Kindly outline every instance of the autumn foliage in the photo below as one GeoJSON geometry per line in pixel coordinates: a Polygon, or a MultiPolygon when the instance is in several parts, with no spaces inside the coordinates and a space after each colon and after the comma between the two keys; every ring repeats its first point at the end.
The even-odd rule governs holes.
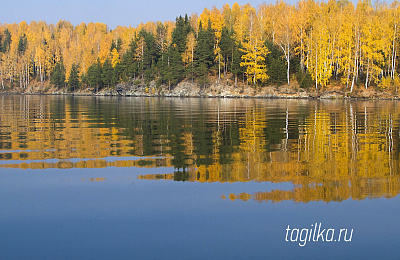
{"type": "Polygon", "coordinates": [[[172,87],[183,80],[197,81],[201,85],[209,84],[211,75],[218,83],[237,84],[240,80],[244,83],[258,86],[287,84],[296,79],[301,87],[319,89],[328,85],[333,80],[351,92],[357,86],[367,89],[372,85],[386,91],[400,83],[397,66],[399,41],[398,28],[400,9],[399,2],[395,1],[390,5],[379,3],[372,5],[370,1],[359,1],[356,5],[346,0],[321,2],[302,0],[293,5],[280,1],[275,4],[262,4],[255,8],[248,4],[241,6],[236,3],[231,7],[227,4],[221,8],[205,9],[200,15],[180,16],[174,21],[143,23],[136,27],[119,26],[112,30],[102,23],[80,24],[76,26],[66,21],[59,21],[56,25],[33,21],[29,24],[24,21],[18,24],[0,24],[0,79],[2,88],[26,88],[32,85],[43,85],[48,82],[59,88],[67,88],[72,91],[89,87],[97,91],[104,87],[113,87],[120,82],[153,81],[172,87]]]}

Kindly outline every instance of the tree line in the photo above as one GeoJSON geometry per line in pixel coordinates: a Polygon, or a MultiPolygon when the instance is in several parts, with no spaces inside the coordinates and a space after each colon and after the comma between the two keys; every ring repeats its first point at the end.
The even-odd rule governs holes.
{"type": "Polygon", "coordinates": [[[0,25],[0,78],[2,88],[26,88],[31,85],[51,84],[60,88],[68,87],[72,91],[89,87],[96,91],[106,87],[113,87],[122,82],[155,82],[172,87],[184,80],[196,82],[203,87],[212,80],[222,84],[247,84],[258,86],[290,84],[294,79],[302,87],[320,89],[334,82],[351,91],[357,86],[367,89],[372,85],[383,90],[396,90],[400,83],[397,65],[399,40],[397,31],[400,11],[399,2],[395,1],[390,5],[383,3],[372,4],[369,0],[359,1],[356,5],[346,0],[331,0],[325,3],[312,0],[302,0],[293,5],[280,1],[275,4],[262,4],[255,8],[249,4],[241,6],[236,3],[230,7],[227,3],[221,8],[206,9],[200,14],[180,16],[174,21],[143,23],[136,27],[119,26],[112,31],[103,23],[82,23],[76,26],[66,21],[60,21],[55,25],[43,21],[26,23],[0,25]]]}

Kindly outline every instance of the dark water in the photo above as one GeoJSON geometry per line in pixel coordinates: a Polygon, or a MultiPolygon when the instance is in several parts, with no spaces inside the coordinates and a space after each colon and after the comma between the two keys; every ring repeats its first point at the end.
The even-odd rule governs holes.
{"type": "Polygon", "coordinates": [[[286,258],[370,259],[397,258],[400,252],[400,204],[399,133],[400,107],[397,101],[329,101],[283,100],[114,98],[41,96],[0,96],[0,259],[267,259],[286,258]],[[321,223],[322,227],[335,229],[335,239],[340,229],[354,230],[350,241],[314,242],[311,237],[304,246],[299,246],[300,238],[295,242],[286,241],[287,227],[312,230],[316,223],[321,223]]]}

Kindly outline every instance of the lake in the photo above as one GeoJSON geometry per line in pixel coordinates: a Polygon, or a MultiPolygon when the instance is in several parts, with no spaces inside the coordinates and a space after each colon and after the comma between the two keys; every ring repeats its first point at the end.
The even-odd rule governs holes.
{"type": "Polygon", "coordinates": [[[302,100],[160,98],[44,96],[0,96],[0,259],[234,259],[319,258],[332,259],[345,258],[382,259],[398,258],[400,238],[400,174],[400,107],[397,101],[302,100]]]}

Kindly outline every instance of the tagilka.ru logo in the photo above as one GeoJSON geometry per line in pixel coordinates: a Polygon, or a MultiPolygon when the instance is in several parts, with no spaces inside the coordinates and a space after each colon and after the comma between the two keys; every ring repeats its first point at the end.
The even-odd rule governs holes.
{"type": "Polygon", "coordinates": [[[311,228],[292,228],[288,225],[286,230],[286,234],[285,241],[288,242],[298,242],[299,246],[303,247],[308,242],[343,242],[341,241],[347,242],[351,242],[353,234],[353,229],[348,233],[349,229],[345,228],[342,228],[338,230],[333,228],[322,228],[322,223],[317,223],[311,225],[311,228]]]}

